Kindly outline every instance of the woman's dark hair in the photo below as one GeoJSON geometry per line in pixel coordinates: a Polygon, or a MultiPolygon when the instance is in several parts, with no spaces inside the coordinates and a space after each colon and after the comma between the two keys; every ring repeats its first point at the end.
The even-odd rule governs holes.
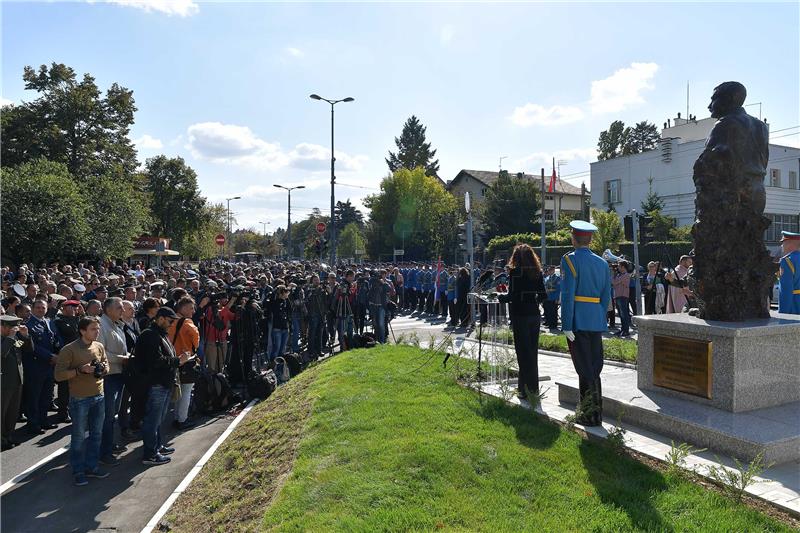
{"type": "Polygon", "coordinates": [[[95,323],[99,324],[100,322],[99,318],[92,316],[88,316],[80,319],[78,325],[79,331],[85,331],[91,324],[95,323]]]}
{"type": "Polygon", "coordinates": [[[469,278],[469,272],[465,267],[461,267],[459,270],[458,275],[461,279],[469,278]]]}
{"type": "Polygon", "coordinates": [[[518,269],[525,275],[532,279],[536,274],[541,274],[541,264],[539,259],[532,248],[527,244],[522,243],[515,246],[508,263],[509,268],[513,270],[518,269]]]}
{"type": "Polygon", "coordinates": [[[144,300],[142,306],[142,310],[144,314],[146,314],[154,308],[160,308],[160,303],[154,298],[148,298],[144,300]]]}

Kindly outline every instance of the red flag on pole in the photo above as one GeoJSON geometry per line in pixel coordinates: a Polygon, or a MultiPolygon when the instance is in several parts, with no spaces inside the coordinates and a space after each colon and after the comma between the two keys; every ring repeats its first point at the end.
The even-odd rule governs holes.
{"type": "Polygon", "coordinates": [[[557,177],[556,170],[557,169],[553,168],[553,172],[549,183],[548,190],[549,193],[553,193],[555,189],[557,177]]]}

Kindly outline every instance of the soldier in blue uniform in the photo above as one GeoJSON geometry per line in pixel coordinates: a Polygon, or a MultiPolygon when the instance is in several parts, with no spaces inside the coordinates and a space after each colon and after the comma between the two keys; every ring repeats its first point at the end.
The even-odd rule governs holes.
{"type": "Polygon", "coordinates": [[[597,227],[585,221],[574,221],[569,224],[572,228],[572,243],[576,250],[563,256],[561,263],[562,281],[561,286],[562,328],[568,340],[574,366],[579,377],[579,398],[578,423],[590,426],[600,425],[602,421],[602,396],[600,375],[603,364],[602,332],[607,331],[606,313],[611,297],[611,284],[606,261],[589,250],[588,246],[597,227]]]}
{"type": "Polygon", "coordinates": [[[407,302],[407,306],[410,313],[413,313],[416,307],[417,297],[417,292],[416,288],[418,272],[416,265],[415,265],[409,269],[406,279],[407,295],[406,293],[407,302]]]}
{"type": "Polygon", "coordinates": [[[800,233],[795,233],[783,231],[781,240],[782,250],[785,255],[780,259],[780,276],[779,287],[780,291],[779,302],[779,312],[783,313],[800,315],[800,233]]]}

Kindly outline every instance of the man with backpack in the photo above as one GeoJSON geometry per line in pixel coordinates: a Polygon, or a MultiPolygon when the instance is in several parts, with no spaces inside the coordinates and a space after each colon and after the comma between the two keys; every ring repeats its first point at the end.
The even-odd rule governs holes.
{"type": "Polygon", "coordinates": [[[186,351],[178,355],[167,336],[170,327],[178,318],[175,312],[166,306],[158,310],[152,323],[140,336],[136,346],[136,355],[134,359],[138,372],[149,386],[144,420],[142,426],[143,450],[143,465],[161,465],[169,462],[170,458],[165,456],[172,454],[176,450],[163,444],[161,433],[161,425],[177,386],[176,375],[178,368],[194,357],[190,352],[186,351]]]}

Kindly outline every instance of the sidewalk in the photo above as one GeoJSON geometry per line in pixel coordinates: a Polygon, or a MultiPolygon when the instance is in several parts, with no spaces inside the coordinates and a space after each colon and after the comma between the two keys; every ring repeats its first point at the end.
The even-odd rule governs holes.
{"type": "MultiPolygon", "coordinates": [[[[129,443],[127,452],[119,456],[122,464],[107,469],[111,475],[104,480],[89,479],[89,486],[77,487],[73,485],[68,453],[63,454],[42,467],[3,496],[0,514],[3,532],[89,531],[104,530],[123,532],[138,532],[142,530],[200,458],[232,421],[234,417],[222,415],[215,418],[208,418],[190,430],[177,434],[171,428],[169,418],[164,427],[169,444],[177,449],[168,465],[149,467],[141,464],[141,441],[129,443]]],[[[11,477],[4,472],[4,480],[11,477]]]]}

